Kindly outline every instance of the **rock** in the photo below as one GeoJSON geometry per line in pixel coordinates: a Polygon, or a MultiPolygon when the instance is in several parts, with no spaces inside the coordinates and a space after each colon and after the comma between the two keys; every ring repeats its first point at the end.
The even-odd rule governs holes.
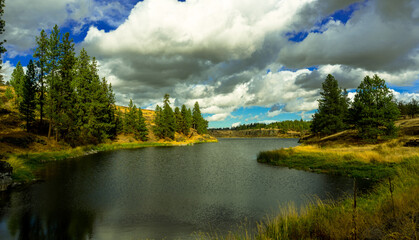
{"type": "Polygon", "coordinates": [[[415,140],[411,140],[405,143],[404,146],[407,147],[418,147],[419,145],[419,139],[413,139],[415,140]]]}
{"type": "Polygon", "coordinates": [[[0,161],[0,191],[4,191],[8,189],[9,186],[13,183],[12,176],[12,171],[13,169],[9,163],[4,161],[0,161]]]}

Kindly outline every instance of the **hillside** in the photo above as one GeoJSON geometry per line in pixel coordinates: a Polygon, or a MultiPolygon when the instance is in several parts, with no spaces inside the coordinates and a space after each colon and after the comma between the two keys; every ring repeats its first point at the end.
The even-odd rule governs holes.
{"type": "MultiPolygon", "coordinates": [[[[308,144],[319,144],[323,145],[328,144],[338,144],[361,145],[365,145],[365,142],[360,139],[357,135],[357,130],[346,130],[341,132],[331,135],[323,137],[319,137],[314,135],[306,136],[300,139],[300,143],[301,142],[308,144]]],[[[395,124],[399,129],[398,137],[397,139],[407,144],[415,144],[414,142],[419,141],[418,137],[419,135],[419,117],[414,118],[406,118],[398,120],[395,124]]],[[[378,143],[381,143],[387,141],[387,139],[378,139],[378,143]]]]}
{"type": "MultiPolygon", "coordinates": [[[[35,127],[36,131],[29,133],[25,131],[22,127],[24,123],[21,119],[16,105],[13,100],[8,100],[5,95],[6,87],[4,86],[0,86],[0,160],[4,155],[12,153],[23,154],[37,152],[45,152],[58,151],[70,148],[70,146],[62,141],[56,142],[52,137],[48,140],[47,133],[47,123],[42,126],[39,125],[35,127]]],[[[156,138],[151,130],[154,125],[155,112],[151,110],[147,110],[143,109],[143,115],[146,120],[147,128],[149,129],[148,142],[163,142],[184,143],[182,144],[188,143],[208,141],[216,141],[216,139],[207,134],[201,135],[197,134],[195,130],[191,129],[191,133],[187,136],[176,133],[174,141],[168,139],[164,140],[156,138]]],[[[129,143],[142,142],[135,140],[133,135],[119,134],[115,140],[106,143],[129,143]]],[[[117,106],[117,109],[123,112],[127,109],[127,107],[121,106],[117,106]]]]}

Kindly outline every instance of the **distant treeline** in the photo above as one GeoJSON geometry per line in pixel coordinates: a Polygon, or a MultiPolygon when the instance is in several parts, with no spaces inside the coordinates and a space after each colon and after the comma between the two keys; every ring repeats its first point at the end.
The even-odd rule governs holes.
{"type": "Polygon", "coordinates": [[[398,107],[400,112],[400,115],[406,118],[407,117],[409,117],[414,118],[418,113],[419,115],[419,105],[417,100],[413,99],[412,98],[409,102],[399,101],[397,104],[398,107]]]}
{"type": "Polygon", "coordinates": [[[288,131],[295,131],[299,132],[308,131],[310,130],[311,121],[305,121],[301,120],[289,120],[277,122],[269,123],[270,124],[263,123],[259,123],[243,124],[236,127],[233,127],[230,129],[235,130],[240,130],[259,129],[280,129],[284,131],[284,133],[288,131]]]}

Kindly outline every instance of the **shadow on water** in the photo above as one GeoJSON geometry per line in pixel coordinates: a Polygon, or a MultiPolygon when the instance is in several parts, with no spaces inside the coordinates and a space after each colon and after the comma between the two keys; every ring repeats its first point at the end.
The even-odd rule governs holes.
{"type": "Polygon", "coordinates": [[[79,210],[69,211],[68,209],[57,206],[52,206],[46,211],[39,212],[39,210],[33,208],[27,204],[27,201],[31,201],[30,196],[24,193],[22,189],[21,191],[12,193],[2,193],[0,196],[1,201],[0,205],[2,209],[7,205],[13,210],[7,213],[1,212],[0,220],[6,217],[8,218],[7,225],[3,222],[0,226],[0,236],[3,236],[2,239],[8,239],[3,235],[4,231],[8,231],[10,239],[20,239],[24,240],[29,239],[86,239],[92,238],[95,219],[95,215],[94,212],[86,210],[79,210]],[[23,197],[19,195],[26,195],[23,197]]]}

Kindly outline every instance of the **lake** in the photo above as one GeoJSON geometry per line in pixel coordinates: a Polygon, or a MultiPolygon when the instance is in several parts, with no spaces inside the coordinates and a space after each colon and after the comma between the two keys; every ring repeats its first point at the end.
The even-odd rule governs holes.
{"type": "Polygon", "coordinates": [[[278,212],[278,205],[292,201],[298,206],[306,204],[315,195],[322,199],[341,197],[352,192],[352,178],[312,173],[258,163],[255,158],[260,151],[296,146],[298,139],[256,138],[252,139],[219,139],[219,143],[209,143],[178,147],[158,147],[104,152],[50,164],[39,174],[44,181],[11,191],[0,194],[0,239],[162,239],[182,239],[193,238],[192,233],[199,231],[214,231],[225,233],[246,221],[252,224],[271,214],[278,212]]]}

